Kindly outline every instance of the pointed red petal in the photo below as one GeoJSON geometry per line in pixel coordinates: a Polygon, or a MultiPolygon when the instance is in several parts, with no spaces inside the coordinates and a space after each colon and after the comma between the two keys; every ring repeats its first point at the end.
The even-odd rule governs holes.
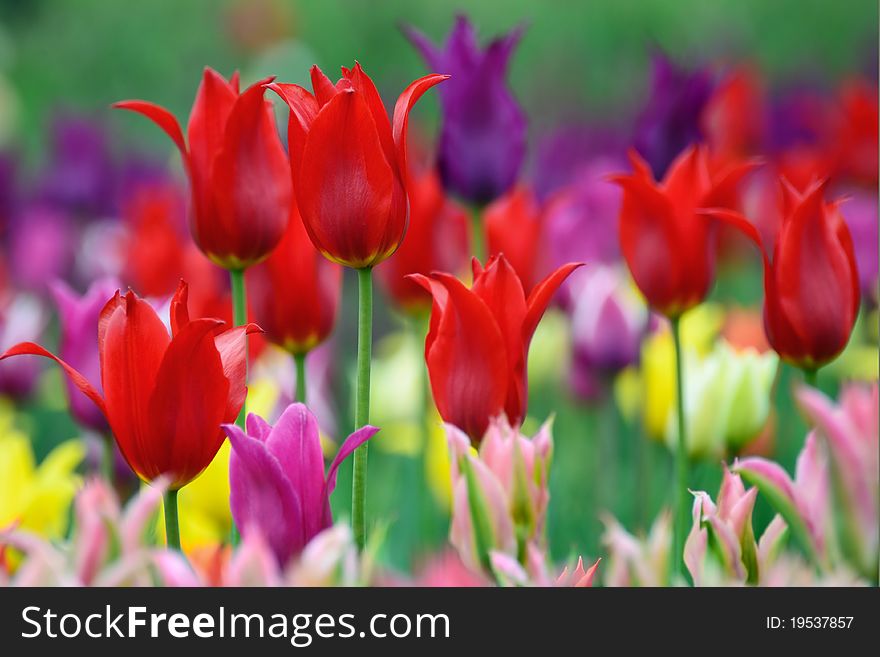
{"type": "Polygon", "coordinates": [[[93,387],[83,375],[59,358],[39,345],[29,342],[24,342],[12,346],[0,355],[0,361],[10,357],[21,355],[34,355],[48,358],[59,364],[73,384],[91,400],[106,417],[107,413],[105,402],[99,391],[93,387]]]}
{"type": "Polygon", "coordinates": [[[138,100],[129,100],[115,103],[111,107],[132,111],[140,114],[151,120],[170,137],[178,149],[184,161],[184,165],[188,167],[189,158],[185,141],[179,124],[175,116],[166,109],[154,103],[138,100]]]}
{"type": "Polygon", "coordinates": [[[149,481],[164,473],[172,478],[171,489],[180,488],[197,476],[211,461],[222,443],[224,436],[220,426],[224,419],[229,388],[229,382],[224,375],[222,363],[214,341],[214,333],[222,321],[211,319],[198,319],[188,323],[171,341],[162,359],[148,403],[150,434],[142,446],[141,475],[149,481]]]}
{"type": "Polygon", "coordinates": [[[397,165],[405,186],[408,179],[407,150],[407,133],[409,113],[414,105],[427,90],[451,76],[445,75],[435,75],[426,76],[414,81],[402,92],[397,101],[394,108],[392,124],[393,139],[397,155],[397,165]]]}

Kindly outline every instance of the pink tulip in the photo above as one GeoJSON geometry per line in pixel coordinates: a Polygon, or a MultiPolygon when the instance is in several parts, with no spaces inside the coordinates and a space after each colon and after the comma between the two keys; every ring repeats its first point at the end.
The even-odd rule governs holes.
{"type": "Polygon", "coordinates": [[[371,426],[362,427],[345,440],[326,473],[326,478],[317,420],[304,404],[289,405],[273,427],[257,415],[250,414],[247,419],[247,434],[235,425],[227,424],[222,425],[231,442],[232,452],[230,459],[230,505],[233,517],[243,536],[258,530],[268,543],[282,566],[294,555],[299,554],[310,540],[332,524],[329,496],[335,487],[337,468],[355,449],[374,435],[379,430],[371,426]]]}

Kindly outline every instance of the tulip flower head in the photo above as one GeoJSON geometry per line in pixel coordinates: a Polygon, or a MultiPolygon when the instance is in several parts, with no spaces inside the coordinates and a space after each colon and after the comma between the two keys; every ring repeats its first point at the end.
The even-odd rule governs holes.
{"type": "Polygon", "coordinates": [[[435,402],[442,419],[460,428],[476,443],[481,440],[492,419],[504,412],[512,425],[519,425],[525,417],[527,404],[527,359],[530,342],[539,322],[554,294],[570,273],[581,265],[572,263],[560,267],[536,285],[527,298],[520,279],[503,254],[489,259],[485,269],[477,259],[473,260],[474,283],[470,289],[449,273],[435,272],[431,276],[413,275],[410,279],[422,285],[434,297],[430,325],[425,345],[425,356],[435,402]]]}
{"type": "Polygon", "coordinates": [[[768,557],[774,552],[773,546],[786,527],[781,517],[777,516],[766,528],[759,541],[756,540],[752,524],[752,513],[758,492],[756,487],[746,489],[739,475],[731,472],[725,467],[716,505],[705,491],[694,491],[693,526],[685,544],[684,560],[696,586],[705,585],[713,579],[722,581],[755,584],[759,583],[761,571],[770,565],[768,557]]]}
{"type": "Polygon", "coordinates": [[[553,445],[550,421],[546,422],[531,440],[502,420],[495,420],[489,427],[476,455],[471,449],[469,437],[458,428],[447,424],[446,429],[452,460],[453,504],[450,540],[466,565],[476,570],[487,567],[492,551],[506,554],[524,563],[527,559],[529,546],[540,547],[543,543],[546,512],[549,499],[548,481],[553,445]]]}
{"type": "Polygon", "coordinates": [[[269,340],[293,354],[303,354],[312,350],[329,336],[334,326],[342,287],[342,270],[340,266],[323,258],[316,250],[309,239],[298,213],[294,208],[288,227],[278,246],[266,260],[248,270],[249,299],[255,321],[264,329],[269,340]],[[286,288],[294,293],[282,293],[286,288]]]}
{"type": "Polygon", "coordinates": [[[230,464],[230,504],[234,520],[245,538],[250,532],[259,532],[264,536],[280,564],[284,566],[292,556],[299,554],[311,539],[332,525],[329,497],[336,485],[336,473],[339,466],[355,449],[375,435],[378,429],[371,426],[362,427],[344,441],[325,475],[324,463],[317,421],[305,405],[296,403],[287,408],[273,427],[257,415],[248,414],[246,431],[228,422],[222,426],[232,445],[230,464]]]}
{"type": "Polygon", "coordinates": [[[634,143],[636,149],[659,175],[663,174],[682,150],[703,140],[703,129],[701,119],[712,94],[714,82],[710,73],[705,70],[690,71],[682,69],[662,52],[658,51],[653,54],[650,89],[645,108],[638,118],[634,143]]]}
{"type": "Polygon", "coordinates": [[[823,198],[825,182],[814,183],[801,193],[783,178],[780,182],[780,204],[782,220],[773,244],[768,244],[752,223],[739,213],[722,209],[711,209],[706,212],[734,226],[757,245],[762,254],[764,266],[764,325],[769,343],[784,361],[807,370],[814,370],[834,359],[846,346],[855,323],[860,301],[860,286],[851,235],[840,211],[840,201],[828,203],[823,198]]]}
{"type": "Polygon", "coordinates": [[[240,94],[237,72],[228,82],[213,69],[206,68],[189,118],[186,141],[176,118],[167,110],[150,102],[135,100],[117,102],[114,107],[140,113],[156,123],[172,140],[180,152],[191,186],[192,206],[190,216],[190,228],[196,244],[216,264],[231,270],[241,270],[265,258],[279,242],[287,225],[291,192],[288,161],[278,135],[271,105],[264,99],[265,85],[272,78],[259,81],[240,94]]]}
{"type": "Polygon", "coordinates": [[[261,329],[252,324],[223,331],[224,322],[207,318],[190,320],[187,307],[187,285],[182,281],[171,303],[171,335],[151,305],[130,291],[123,296],[119,291],[106,303],[98,318],[97,337],[103,395],[83,374],[39,345],[28,342],[17,344],[0,356],[0,360],[19,355],[39,355],[56,361],[74,385],[92,401],[106,418],[123,456],[137,475],[148,482],[166,474],[171,489],[178,489],[199,475],[212,460],[225,438],[219,424],[234,420],[245,400],[245,336],[261,329]]]}
{"type": "Polygon", "coordinates": [[[571,322],[573,347],[572,386],[580,397],[590,397],[595,386],[602,378],[614,375],[625,367],[638,363],[642,341],[649,328],[649,311],[624,272],[611,266],[598,265],[580,270],[571,305],[571,322]]]}
{"type": "Polygon", "coordinates": [[[453,79],[440,90],[443,117],[438,150],[438,168],[446,189],[472,204],[483,206],[497,198],[513,187],[525,155],[527,119],[509,89],[505,79],[510,58],[522,34],[521,27],[492,41],[484,50],[479,47],[474,27],[465,16],[458,16],[443,49],[439,49],[417,30],[406,27],[406,34],[431,69],[450,73],[453,79]]]}
{"type": "Polygon", "coordinates": [[[409,113],[423,93],[449,76],[429,75],[411,83],[398,98],[391,121],[373,82],[357,62],[353,68],[342,68],[343,76],[335,85],[316,65],[310,69],[314,94],[297,85],[272,83],[267,85],[286,101],[290,109],[288,132],[290,167],[297,204],[306,230],[316,248],[329,260],[354,268],[368,268],[380,263],[396,251],[405,236],[408,220],[407,180],[408,176],[406,144],[409,113]]]}
{"type": "Polygon", "coordinates": [[[718,169],[711,165],[707,150],[701,146],[692,146],[680,154],[672,163],[662,182],[655,182],[647,163],[634,151],[629,152],[634,173],[613,178],[623,189],[619,231],[622,252],[636,283],[651,307],[670,318],[675,318],[702,301],[708,293],[714,280],[715,253],[714,226],[696,211],[700,208],[710,206],[737,207],[737,184],[755,163],[734,163],[718,169]]]}

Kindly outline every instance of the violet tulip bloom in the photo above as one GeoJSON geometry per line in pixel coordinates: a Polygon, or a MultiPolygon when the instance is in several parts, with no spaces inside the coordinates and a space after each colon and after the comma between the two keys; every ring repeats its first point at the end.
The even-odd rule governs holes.
{"type": "Polygon", "coordinates": [[[111,156],[106,132],[102,125],[86,118],[62,115],[55,119],[52,126],[52,139],[50,159],[38,185],[38,194],[40,198],[58,207],[93,218],[112,212],[115,199],[116,172],[111,156]]]}
{"type": "Polygon", "coordinates": [[[648,331],[650,316],[647,307],[623,272],[613,267],[598,265],[586,269],[578,282],[571,306],[571,319],[573,350],[571,381],[575,393],[582,399],[592,399],[602,390],[602,383],[608,383],[611,377],[626,367],[638,363],[642,340],[648,331]]]}
{"type": "Polygon", "coordinates": [[[340,463],[376,433],[378,428],[367,425],[354,432],[342,444],[325,476],[324,463],[317,421],[305,405],[296,402],[286,409],[273,427],[256,414],[247,417],[246,433],[233,423],[222,425],[231,442],[232,450],[229,469],[230,485],[230,506],[235,523],[245,537],[251,532],[262,533],[282,567],[293,556],[300,553],[312,538],[332,525],[329,497],[336,485],[336,473],[340,463]]]}
{"type": "Polygon", "coordinates": [[[492,201],[507,191],[515,182],[525,155],[526,135],[525,115],[508,87],[505,80],[509,59],[522,34],[522,27],[494,40],[484,49],[479,48],[474,27],[465,16],[458,16],[443,48],[438,48],[419,31],[409,27],[404,30],[408,38],[419,51],[429,68],[452,76],[439,90],[443,117],[438,150],[438,166],[445,188],[469,202],[482,206],[492,201]]]}
{"type": "Polygon", "coordinates": [[[711,96],[714,86],[713,78],[708,71],[702,69],[691,72],[680,68],[662,52],[655,52],[652,58],[652,71],[650,87],[645,106],[637,121],[634,143],[635,148],[649,164],[656,176],[662,177],[670,163],[689,145],[702,141],[701,116],[711,96]]]}
{"type": "MultiPolygon", "coordinates": [[[[100,313],[108,301],[121,286],[113,278],[104,278],[93,282],[86,293],[80,296],[65,283],[59,280],[50,285],[60,319],[60,333],[59,354],[61,358],[85,377],[97,391],[101,391],[100,361],[96,338],[100,313]]],[[[83,426],[104,433],[108,428],[106,418],[89,398],[66,376],[64,380],[67,391],[71,414],[83,426]]]]}

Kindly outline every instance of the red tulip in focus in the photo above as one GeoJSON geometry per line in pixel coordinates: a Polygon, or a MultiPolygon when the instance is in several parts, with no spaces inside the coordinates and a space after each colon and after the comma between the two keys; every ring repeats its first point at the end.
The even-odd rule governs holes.
{"type": "Polygon", "coordinates": [[[653,308],[670,318],[675,318],[704,299],[713,284],[715,259],[715,226],[697,213],[699,207],[737,208],[737,184],[755,164],[751,162],[730,164],[720,169],[713,167],[705,147],[692,145],[674,160],[662,182],[655,182],[648,166],[634,150],[629,155],[634,171],[628,175],[618,175],[613,178],[623,189],[619,231],[622,252],[637,285],[653,308]]]}
{"type": "Polygon", "coordinates": [[[291,187],[288,161],[277,133],[271,104],[264,99],[265,85],[271,78],[259,82],[240,93],[237,73],[228,82],[214,70],[206,68],[191,112],[187,129],[188,147],[176,118],[165,109],[152,103],[138,100],[118,102],[113,106],[139,113],[154,121],[173,141],[179,150],[191,184],[192,202],[190,228],[196,244],[214,263],[231,270],[241,270],[265,258],[281,238],[287,224],[291,187]]]}
{"type": "Polygon", "coordinates": [[[106,304],[99,317],[97,335],[104,397],[77,371],[39,345],[27,342],[10,347],[0,358],[29,354],[43,356],[56,361],[71,380],[105,415],[121,451],[131,468],[144,480],[151,481],[164,474],[171,478],[171,489],[178,489],[196,478],[212,460],[224,439],[220,424],[234,422],[245,399],[245,335],[260,330],[253,324],[222,331],[223,322],[216,319],[189,319],[187,307],[187,286],[182,281],[171,304],[171,336],[152,306],[129,290],[124,296],[119,292],[106,304]]]}
{"type": "Polygon", "coordinates": [[[425,355],[435,403],[443,419],[465,431],[474,443],[481,441],[491,419],[504,412],[512,425],[517,426],[525,418],[527,403],[527,356],[531,338],[553,295],[570,273],[580,265],[572,263],[562,266],[536,285],[527,298],[520,279],[504,255],[489,259],[485,270],[475,258],[473,264],[474,283],[470,290],[451,274],[436,272],[429,277],[418,274],[410,276],[433,295],[433,305],[430,326],[425,345],[425,355]]]}
{"type": "Polygon", "coordinates": [[[437,173],[430,170],[423,173],[410,174],[408,193],[410,204],[410,221],[406,239],[398,250],[376,270],[388,294],[401,309],[407,312],[418,312],[431,309],[431,296],[420,286],[405,276],[416,273],[428,275],[432,270],[458,272],[467,266],[469,254],[468,219],[464,209],[447,197],[437,173]]]}
{"type": "Polygon", "coordinates": [[[764,265],[764,325],[769,343],[783,360],[806,370],[815,370],[836,357],[846,346],[856,319],[860,301],[859,282],[851,236],[839,208],[839,202],[826,203],[823,199],[825,182],[814,183],[801,194],[783,178],[780,184],[780,211],[782,222],[774,242],[767,244],[753,224],[739,213],[722,209],[711,209],[706,212],[737,227],[758,246],[762,253],[764,265]]]}
{"type": "Polygon", "coordinates": [[[542,213],[539,203],[532,190],[525,186],[518,186],[488,206],[485,215],[489,256],[496,256],[503,253],[518,274],[527,295],[537,281],[537,271],[538,251],[541,237],[542,213]]]}
{"type": "Polygon", "coordinates": [[[424,92],[449,76],[431,75],[415,80],[398,98],[391,121],[373,82],[357,63],[352,69],[342,68],[343,77],[334,85],[316,65],[310,69],[314,94],[295,84],[268,84],[289,103],[290,111],[288,133],[290,164],[296,201],[306,229],[316,248],[328,259],[353,268],[369,268],[388,258],[400,245],[406,231],[408,218],[406,140],[409,111],[424,92]]]}
{"type": "Polygon", "coordinates": [[[253,319],[264,329],[269,340],[294,355],[305,354],[325,340],[333,329],[340,298],[342,282],[342,267],[325,259],[317,252],[309,239],[295,206],[292,206],[288,228],[280,243],[266,261],[249,269],[247,275],[249,298],[253,319]]]}

